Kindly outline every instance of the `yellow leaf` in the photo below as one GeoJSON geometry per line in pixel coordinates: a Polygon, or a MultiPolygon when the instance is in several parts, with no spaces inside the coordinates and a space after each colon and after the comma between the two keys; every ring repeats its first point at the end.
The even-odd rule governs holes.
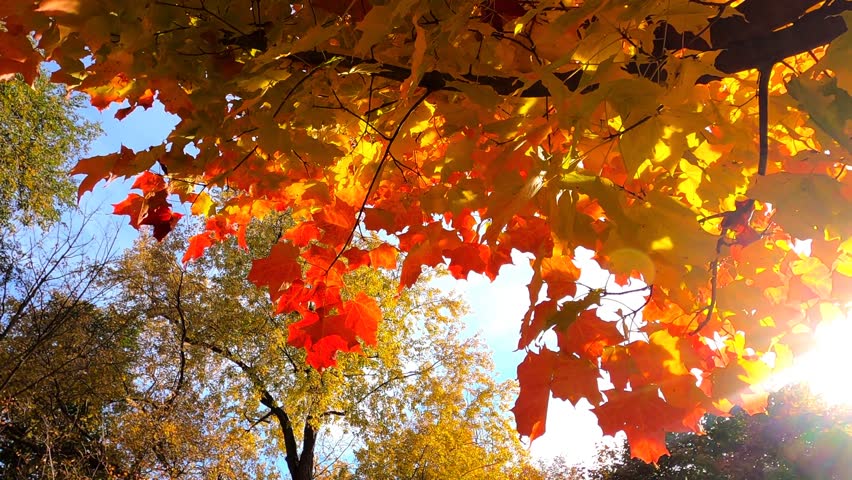
{"type": "Polygon", "coordinates": [[[825,78],[821,80],[810,80],[802,76],[796,76],[787,83],[788,93],[797,100],[801,109],[808,113],[812,121],[848,152],[852,153],[852,142],[849,137],[852,132],[852,99],[848,92],[838,87],[836,78],[825,78]]]}
{"type": "Polygon", "coordinates": [[[849,199],[843,185],[835,179],[823,175],[805,174],[779,173],[758,178],[748,192],[748,196],[762,202],[770,202],[777,211],[774,216],[774,222],[796,238],[807,239],[823,235],[823,230],[829,227],[835,228],[845,236],[852,234],[852,211],[849,207],[849,199]]]}
{"type": "Polygon", "coordinates": [[[829,297],[832,289],[832,284],[831,273],[828,267],[815,257],[806,257],[806,258],[792,262],[791,267],[792,271],[795,275],[800,276],[803,284],[808,287],[823,298],[829,297]]]}
{"type": "Polygon", "coordinates": [[[207,217],[215,214],[215,206],[213,200],[207,192],[201,192],[196,197],[191,207],[191,211],[193,215],[201,215],[207,217]]]}

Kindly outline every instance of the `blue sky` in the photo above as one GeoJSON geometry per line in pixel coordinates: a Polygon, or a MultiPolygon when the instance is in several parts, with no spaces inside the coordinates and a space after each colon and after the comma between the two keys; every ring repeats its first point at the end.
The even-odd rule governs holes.
{"type": "MultiPolygon", "coordinates": [[[[448,276],[434,280],[434,285],[444,290],[460,293],[470,306],[471,313],[464,318],[469,334],[479,334],[493,353],[496,378],[500,380],[515,378],[517,365],[524,359],[524,352],[516,351],[520,322],[529,305],[527,286],[532,275],[528,259],[519,254],[512,257],[516,264],[503,266],[498,277],[493,283],[481,275],[473,274],[465,281],[458,281],[448,276]]],[[[570,403],[551,399],[547,433],[532,445],[531,450],[536,457],[545,458],[562,455],[570,462],[580,462],[595,457],[597,443],[602,440],[601,431],[588,403],[582,401],[575,409],[570,403]]],[[[114,113],[121,105],[115,105],[101,112],[90,106],[81,112],[85,118],[101,123],[104,133],[91,147],[89,155],[104,155],[118,151],[123,145],[137,151],[162,143],[179,119],[165,111],[157,101],[150,110],[137,109],[122,121],[115,120],[114,113]]],[[[95,212],[100,221],[96,224],[110,228],[119,228],[118,249],[129,247],[138,234],[128,223],[126,216],[112,216],[112,204],[120,202],[127,195],[131,182],[118,180],[107,184],[101,183],[82,198],[80,205],[84,212],[95,212]]],[[[601,287],[605,277],[590,264],[584,266],[584,284],[601,287]]],[[[189,216],[188,205],[174,205],[175,211],[189,216]]]]}

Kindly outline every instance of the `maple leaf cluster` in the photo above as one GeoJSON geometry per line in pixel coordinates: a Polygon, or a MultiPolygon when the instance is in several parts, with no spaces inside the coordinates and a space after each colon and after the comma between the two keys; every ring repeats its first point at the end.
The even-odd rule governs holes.
{"type": "Polygon", "coordinates": [[[158,240],[162,240],[175,226],[182,215],[171,210],[171,206],[167,199],[168,193],[166,184],[162,176],[146,171],[137,177],[131,189],[141,189],[144,195],[132,193],[123,201],[114,205],[114,214],[128,215],[130,219],[130,225],[137,229],[142,225],[148,225],[153,227],[153,236],[158,240]]]}
{"type": "Polygon", "coordinates": [[[81,160],[72,173],[84,175],[80,195],[106,179],[136,176],[136,192],[115,207],[136,226],[151,225],[160,239],[179,221],[168,200],[192,204],[192,214],[205,218],[205,230],[193,238],[184,260],[198,258],[211,245],[233,235],[245,247],[245,228],[254,218],[289,210],[296,225],[283,231],[268,257],[255,261],[248,279],[267,288],[279,311],[300,313],[287,341],[304,348],[314,368],[333,367],[336,354],[374,343],[381,310],[366,294],[344,299],[341,288],[344,274],[362,266],[401,269],[400,288],[414,284],[424,267],[444,264],[456,279],[477,273],[494,279],[516,250],[531,257],[530,307],[520,324],[520,347],[528,354],[517,370],[521,391],[514,409],[519,433],[534,438],[543,434],[549,397],[590,401],[605,433],[626,432],[634,455],[652,462],[665,453],[664,432],[697,430],[703,413],[725,414],[736,404],[758,412],[766,401],[759,383],[808,347],[810,334],[820,322],[843,317],[852,286],[852,190],[847,162],[850,145],[849,2],[747,0],[733,2],[499,1],[302,2],[205,0],[142,2],[58,0],[10,0],[0,4],[0,75],[33,78],[40,60],[58,65],[51,79],[88,94],[99,108],[127,100],[120,117],[156,99],[182,119],[161,146],[81,160]],[[579,247],[594,252],[594,261],[645,301],[639,309],[616,308],[620,293],[607,288],[577,289],[584,267],[573,260],[579,247]],[[385,242],[361,249],[363,231],[376,232],[385,242]],[[766,176],[758,175],[758,157],[767,157],[766,176]],[[614,388],[601,392],[604,377],[614,388]]]}

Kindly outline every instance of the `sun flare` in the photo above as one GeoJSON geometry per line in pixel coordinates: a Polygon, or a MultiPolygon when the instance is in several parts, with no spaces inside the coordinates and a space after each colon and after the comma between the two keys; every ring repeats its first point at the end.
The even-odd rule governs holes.
{"type": "Polygon", "coordinates": [[[852,405],[852,381],[847,373],[852,361],[852,314],[831,322],[822,324],[816,329],[814,346],[811,351],[796,361],[795,374],[792,380],[806,383],[814,393],[820,395],[827,403],[852,405]]]}

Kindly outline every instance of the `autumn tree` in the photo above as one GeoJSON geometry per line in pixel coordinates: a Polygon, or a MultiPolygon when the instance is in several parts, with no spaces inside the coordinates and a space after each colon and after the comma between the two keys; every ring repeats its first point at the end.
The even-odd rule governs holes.
{"type": "Polygon", "coordinates": [[[505,415],[516,390],[509,384],[496,384],[491,378],[490,363],[482,351],[464,343],[443,347],[450,359],[438,368],[439,372],[429,375],[422,375],[402,388],[399,395],[404,398],[418,398],[417,402],[401,410],[388,421],[372,422],[360,430],[361,445],[356,452],[355,478],[363,479],[394,479],[403,478],[432,479],[459,478],[474,479],[499,479],[522,478],[513,476],[529,460],[518,452],[522,447],[505,415]]]}
{"type": "Polygon", "coordinates": [[[104,432],[110,427],[107,412],[119,409],[127,393],[126,370],[135,351],[134,320],[107,306],[110,287],[102,280],[113,251],[110,237],[101,232],[99,240],[86,235],[84,225],[78,224],[58,224],[42,235],[16,235],[17,250],[13,252],[0,284],[0,475],[4,478],[111,478],[124,472],[123,456],[104,440],[104,432]]]}
{"type": "MultiPolygon", "coordinates": [[[[191,478],[221,474],[251,479],[263,469],[269,476],[275,472],[274,459],[283,460],[292,479],[330,478],[337,473],[375,468],[384,451],[420,447],[429,463],[429,478],[454,478],[467,471],[502,472],[523,459],[520,446],[505,415],[509,386],[496,384],[490,377],[486,352],[473,340],[463,340],[459,319],[464,306],[457,300],[421,283],[397,295],[395,270],[360,269],[348,274],[342,285],[342,296],[368,296],[359,303],[376,305],[372,309],[345,312],[347,325],[356,330],[375,321],[377,341],[357,345],[364,355],[338,354],[335,367],[321,371],[311,368],[309,354],[288,344],[299,317],[291,313],[275,314],[267,293],[247,281],[257,264],[251,256],[264,257],[290,220],[284,215],[251,226],[247,233],[248,252],[228,243],[211,247],[203,258],[184,266],[178,254],[185,248],[185,237],[174,233],[159,245],[150,236],[140,240],[111,275],[122,284],[121,304],[131,312],[141,312],[146,326],[140,334],[143,352],[134,361],[137,382],[147,401],[136,401],[139,412],[124,420],[116,441],[145,456],[149,474],[191,478]],[[322,437],[336,435],[348,437],[358,448],[356,465],[351,465],[352,449],[323,450],[322,437]],[[258,471],[227,471],[229,462],[255,465],[258,471]],[[408,436],[417,439],[410,446],[405,443],[408,436]]],[[[417,460],[385,457],[401,468],[416,468],[417,460]]],[[[379,478],[371,472],[364,478],[379,478]]]]}
{"type": "Polygon", "coordinates": [[[737,404],[754,413],[765,408],[766,394],[758,385],[772,371],[764,360],[770,353],[779,369],[807,348],[810,334],[818,323],[843,318],[850,287],[849,88],[849,2],[840,0],[742,1],[488,0],[432,0],[328,2],[185,0],[145,2],[56,0],[9,0],[0,5],[0,75],[18,74],[33,82],[45,58],[59,67],[50,78],[89,94],[95,107],[126,101],[119,118],[156,100],[182,119],[162,144],[139,153],[128,150],[80,161],[73,172],[84,176],[80,196],[105,179],[136,176],[135,191],[114,209],[136,227],[153,226],[155,238],[163,238],[181,221],[171,202],[192,204],[192,214],[206,218],[206,230],[192,238],[184,260],[197,260],[209,246],[233,237],[242,245],[248,224],[273,212],[290,211],[296,222],[284,231],[265,259],[256,259],[248,278],[268,290],[280,313],[296,312],[300,318],[288,329],[287,344],[305,349],[307,362],[319,371],[334,364],[336,355],[372,342],[377,330],[349,328],[346,312],[373,308],[364,295],[344,295],[343,276],[363,266],[380,267],[390,249],[404,254],[400,286],[414,286],[424,267],[444,264],[457,279],[474,272],[494,278],[515,250],[531,255],[530,309],[519,322],[519,347],[528,353],[518,369],[520,392],[513,410],[519,432],[533,439],[544,433],[548,398],[589,399],[605,433],[626,432],[634,455],[653,462],[665,453],[665,433],[699,430],[702,414],[728,412],[737,404]],[[595,261],[646,300],[641,310],[622,310],[620,319],[608,319],[602,307],[619,301],[612,288],[578,289],[574,252],[581,247],[593,251],[595,261]],[[602,395],[596,381],[607,373],[616,387],[602,395]],[[358,240],[371,232],[383,240],[366,248],[358,240]]]}

